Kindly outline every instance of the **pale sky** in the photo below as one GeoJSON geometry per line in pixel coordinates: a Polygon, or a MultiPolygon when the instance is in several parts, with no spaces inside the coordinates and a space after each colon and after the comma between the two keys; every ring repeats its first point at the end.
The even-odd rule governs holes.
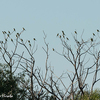
{"type": "MultiPolygon", "coordinates": [[[[68,69],[71,69],[66,62],[66,60],[62,57],[52,51],[52,48],[54,48],[58,50],[60,52],[62,52],[61,43],[59,39],[57,37],[56,39],[56,34],[61,32],[63,30],[69,38],[72,37],[71,33],[74,33],[75,29],[78,33],[79,34],[81,34],[84,28],[84,38],[88,38],[91,37],[93,32],[95,33],[97,29],[100,29],[100,0],[0,0],[0,32],[5,31],[12,31],[14,27],[18,33],[19,32],[22,30],[22,26],[23,27],[27,30],[23,33],[22,37],[25,39],[29,39],[31,40],[35,37],[37,41],[36,42],[37,46],[38,44],[38,49],[34,56],[35,56],[36,62],[35,66],[37,66],[41,67],[45,65],[45,61],[44,63],[46,57],[45,53],[42,48],[42,46],[45,47],[43,40],[43,35],[44,37],[43,30],[47,35],[47,41],[49,44],[49,48],[50,58],[48,64],[48,65],[51,64],[51,66],[54,66],[54,70],[57,75],[60,76],[62,72],[68,69]]],[[[73,45],[73,41],[69,40],[71,41],[71,45],[73,45]]],[[[96,85],[96,87],[99,87],[99,85],[96,85]]],[[[1,36],[0,38],[1,40],[1,36]]]]}

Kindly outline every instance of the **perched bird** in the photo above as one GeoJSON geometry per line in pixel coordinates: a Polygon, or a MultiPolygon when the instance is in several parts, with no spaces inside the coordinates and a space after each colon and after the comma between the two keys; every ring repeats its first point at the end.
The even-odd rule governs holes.
{"type": "Polygon", "coordinates": [[[17,33],[16,36],[17,37],[18,37],[17,33]]]}
{"type": "Polygon", "coordinates": [[[78,41],[77,42],[80,46],[80,42],[78,41]]]}
{"type": "Polygon", "coordinates": [[[9,34],[6,35],[9,37],[9,34]]]}
{"type": "Polygon", "coordinates": [[[92,43],[93,42],[93,38],[91,38],[92,43]]]}
{"type": "Polygon", "coordinates": [[[3,34],[6,32],[2,31],[3,34]]]}
{"type": "Polygon", "coordinates": [[[6,31],[3,32],[6,33],[6,31]]]}
{"type": "Polygon", "coordinates": [[[13,42],[13,39],[10,40],[13,42]]]}
{"type": "Polygon", "coordinates": [[[30,40],[27,41],[30,43],[30,40]]]}
{"type": "Polygon", "coordinates": [[[70,39],[66,37],[67,41],[68,40],[70,39]]]}
{"type": "Polygon", "coordinates": [[[94,36],[95,36],[94,32],[93,35],[94,36]]]}
{"type": "Polygon", "coordinates": [[[97,31],[98,32],[99,32],[98,28],[97,31]]]}
{"type": "Polygon", "coordinates": [[[74,32],[77,34],[77,32],[75,30],[74,32]]]}
{"type": "Polygon", "coordinates": [[[10,31],[7,32],[10,34],[10,31]]]}
{"type": "Polygon", "coordinates": [[[63,37],[64,38],[65,38],[64,34],[63,37]]]}
{"type": "Polygon", "coordinates": [[[28,45],[31,46],[31,44],[28,45]]]}
{"type": "Polygon", "coordinates": [[[37,39],[33,38],[34,41],[37,41],[35,40],[37,39]]]}
{"type": "Polygon", "coordinates": [[[54,48],[51,49],[54,51],[54,48]]]}
{"type": "Polygon", "coordinates": [[[21,36],[19,35],[21,34],[17,33],[18,36],[21,36]]]}
{"type": "Polygon", "coordinates": [[[59,36],[59,33],[56,35],[59,36]]]}
{"type": "Polygon", "coordinates": [[[7,41],[7,39],[4,40],[7,41]]]}
{"type": "Polygon", "coordinates": [[[63,37],[65,34],[63,30],[62,33],[63,37]]]}
{"type": "Polygon", "coordinates": [[[22,29],[25,30],[25,28],[22,29]]]}
{"type": "Polygon", "coordinates": [[[0,43],[3,43],[3,41],[0,41],[0,43]]]}
{"type": "Polygon", "coordinates": [[[14,27],[13,29],[15,31],[16,31],[14,27]]]}
{"type": "Polygon", "coordinates": [[[59,37],[61,38],[61,34],[59,37]]]}
{"type": "Polygon", "coordinates": [[[21,42],[23,42],[23,39],[21,39],[21,42]]]}

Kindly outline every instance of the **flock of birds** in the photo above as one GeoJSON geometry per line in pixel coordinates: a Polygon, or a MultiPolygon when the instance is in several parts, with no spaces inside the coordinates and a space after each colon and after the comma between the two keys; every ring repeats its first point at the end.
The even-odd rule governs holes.
{"type": "MultiPolygon", "coordinates": [[[[63,38],[65,38],[65,34],[63,30],[62,33],[63,38]]],[[[60,36],[58,32],[57,37],[59,36],[59,38],[61,38],[61,34],[60,36]]],[[[75,34],[77,34],[77,31],[74,31],[75,34]]],[[[91,38],[92,43],[93,42],[93,38],[91,38]]],[[[100,32],[98,29],[97,28],[97,32],[100,32]]],[[[67,40],[70,40],[68,39],[70,38],[66,37],[67,40]]],[[[94,36],[95,36],[94,32],[93,35],[94,36]]]]}
{"type": "MultiPolygon", "coordinates": [[[[62,37],[59,33],[58,32],[57,37],[62,38],[63,37],[65,40],[65,34],[63,30],[62,32],[62,37]]],[[[8,31],[9,34],[7,34],[8,38],[9,36],[11,33],[12,32],[8,31]]],[[[16,36],[19,36],[21,34],[17,33],[16,36]]],[[[3,31],[1,32],[4,34],[7,32],[3,31]]],[[[93,38],[89,39],[92,41],[90,42],[93,42],[93,38]]],[[[74,32],[77,36],[77,31],[75,31],[74,32]]],[[[15,27],[14,29],[13,27],[13,31],[16,31],[15,27]]],[[[24,29],[21,31],[25,31],[25,28],[21,28],[24,29]]],[[[100,32],[98,29],[97,28],[97,32],[100,32]]],[[[67,40],[70,40],[68,39],[70,38],[66,37],[67,40]]],[[[34,41],[37,41],[35,40],[37,39],[33,38],[34,41]]],[[[28,40],[28,43],[30,43],[30,40],[28,40]]],[[[10,40],[13,42],[13,39],[10,40]]],[[[94,36],[95,36],[94,32],[93,35],[94,36]]],[[[22,38],[21,41],[23,42],[22,38]]],[[[54,47],[53,50],[54,52],[54,47]]]]}

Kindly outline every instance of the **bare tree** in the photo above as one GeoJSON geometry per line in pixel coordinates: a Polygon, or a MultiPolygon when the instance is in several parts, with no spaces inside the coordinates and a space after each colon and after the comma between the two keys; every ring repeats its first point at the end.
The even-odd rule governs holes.
{"type": "MultiPolygon", "coordinates": [[[[29,98],[33,100],[39,100],[45,98],[49,93],[49,97],[51,95],[59,100],[60,100],[60,96],[61,98],[62,96],[57,84],[57,81],[54,80],[54,73],[50,66],[48,66],[48,60],[49,56],[48,49],[49,51],[48,43],[46,41],[46,35],[44,32],[44,42],[46,46],[46,50],[43,46],[43,50],[45,51],[46,55],[45,70],[45,74],[42,74],[42,72],[41,68],[35,66],[35,61],[34,54],[37,50],[37,46],[35,46],[36,39],[34,38],[33,37],[33,42],[32,44],[30,40],[26,40],[26,42],[22,37],[21,39],[21,34],[25,31],[24,27],[23,30],[19,33],[18,34],[14,28],[13,32],[7,31],[9,32],[4,31],[2,32],[4,36],[4,40],[2,41],[0,41],[1,46],[0,48],[1,56],[6,64],[10,67],[10,73],[13,74],[18,70],[21,69],[20,72],[27,77],[23,80],[24,76],[20,81],[20,87],[22,87],[26,88],[27,92],[26,98],[29,98]],[[9,42],[12,43],[13,49],[10,50],[9,47],[9,42]],[[16,33],[16,34],[16,36],[15,38],[13,37],[12,36],[13,33],[16,33]],[[18,51],[19,47],[24,48],[20,50],[20,54],[18,51]],[[26,58],[25,56],[26,52],[28,56],[26,58]]],[[[20,74],[19,72],[18,74],[20,74]]]]}
{"type": "MultiPolygon", "coordinates": [[[[62,35],[58,34],[57,33],[57,37],[59,37],[61,41],[63,48],[63,52],[61,53],[60,54],[57,50],[53,48],[53,52],[54,51],[58,54],[62,56],[69,62],[70,62],[74,69],[73,74],[73,76],[69,74],[69,71],[67,72],[68,76],[71,81],[70,87],[71,87],[69,94],[69,97],[73,100],[74,100],[75,94],[77,90],[79,95],[80,94],[80,92],[83,97],[85,88],[89,85],[86,80],[89,76],[91,73],[91,75],[94,74],[93,79],[93,81],[90,92],[92,93],[95,82],[96,84],[100,79],[100,78],[97,78],[97,77],[99,70],[100,61],[99,60],[99,56],[100,52],[97,47],[99,46],[100,42],[100,41],[97,41],[97,38],[96,38],[94,33],[93,32],[93,37],[88,39],[88,40],[83,39],[83,32],[79,40],[77,37],[78,35],[76,31],[75,30],[74,35],[72,34],[74,40],[75,46],[74,44],[74,49],[73,51],[72,44],[69,44],[70,39],[68,38],[64,32],[65,31],[62,31],[62,35]],[[93,59],[93,58],[95,59],[94,62],[89,65],[91,66],[88,65],[89,61],[90,60],[86,58],[89,57],[93,59]],[[74,83],[77,83],[77,85],[76,87],[74,83]]],[[[97,33],[98,36],[97,37],[99,37],[99,34],[97,33]]]]}
{"type": "MultiPolygon", "coordinates": [[[[55,74],[53,68],[52,70],[51,65],[48,65],[49,53],[49,45],[46,41],[46,35],[44,31],[44,43],[46,47],[47,48],[42,47],[46,55],[45,67],[45,71],[41,71],[43,70],[39,67],[37,67],[36,68],[34,55],[37,50],[36,40],[37,39],[33,38],[33,42],[29,41],[31,40],[27,40],[25,41],[22,37],[21,39],[21,34],[25,31],[24,27],[23,29],[20,33],[16,33],[16,39],[12,38],[12,34],[16,32],[15,28],[13,31],[13,32],[8,31],[8,32],[3,31],[4,39],[3,41],[0,41],[1,46],[0,47],[1,56],[5,62],[9,66],[11,74],[14,74],[17,70],[21,69],[21,73],[26,76],[24,80],[23,77],[20,81],[20,87],[24,87],[27,91],[26,99],[27,98],[29,98],[33,100],[37,100],[48,99],[49,95],[52,98],[59,100],[70,99],[74,100],[77,98],[76,93],[82,96],[84,96],[84,92],[87,87],[88,89],[88,85],[87,81],[86,81],[89,76],[94,74],[93,79],[92,85],[91,86],[90,93],[92,93],[94,85],[100,80],[100,78],[97,77],[99,72],[100,67],[99,69],[100,62],[99,57],[100,51],[97,49],[96,49],[99,45],[100,42],[99,42],[95,36],[95,34],[93,34],[93,37],[88,39],[88,40],[83,39],[83,32],[80,39],[77,38],[78,34],[75,30],[74,34],[75,32],[74,36],[72,33],[73,39],[75,44],[74,47],[67,42],[70,41],[70,40],[62,30],[62,35],[58,34],[57,35],[60,39],[63,47],[63,51],[64,52],[60,53],[55,49],[53,47],[53,51],[62,56],[69,62],[74,69],[74,71],[69,71],[69,70],[66,72],[61,74],[61,76],[59,77],[55,74]],[[66,86],[62,79],[65,74],[67,74],[71,82],[72,83],[68,85],[70,86],[66,86]],[[9,50],[9,42],[11,42],[13,46],[13,49],[9,50]],[[90,59],[86,58],[89,57],[93,59],[92,62],[93,63],[89,63],[90,59]],[[17,50],[20,48],[19,47],[24,48],[20,50],[20,54],[17,50]],[[65,91],[59,86],[61,85],[64,87],[65,91]],[[28,56],[25,56],[26,52],[28,56]]],[[[99,39],[99,34],[97,34],[98,36],[99,39]]]]}

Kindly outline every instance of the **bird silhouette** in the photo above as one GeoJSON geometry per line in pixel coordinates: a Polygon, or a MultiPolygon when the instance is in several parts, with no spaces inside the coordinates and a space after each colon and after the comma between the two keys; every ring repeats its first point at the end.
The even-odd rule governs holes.
{"type": "Polygon", "coordinates": [[[28,45],[31,46],[31,44],[28,45]]]}
{"type": "Polygon", "coordinates": [[[68,40],[70,39],[66,37],[67,41],[68,40]]]}
{"type": "Polygon", "coordinates": [[[16,31],[14,27],[13,29],[15,31],[16,31]]]}
{"type": "Polygon", "coordinates": [[[22,29],[25,30],[25,28],[22,29]]]}
{"type": "Polygon", "coordinates": [[[23,42],[23,39],[21,39],[21,42],[23,42]]]}
{"type": "Polygon", "coordinates": [[[63,37],[65,34],[63,30],[62,33],[63,37]]]}
{"type": "Polygon", "coordinates": [[[13,42],[13,39],[10,40],[13,42]]]}
{"type": "Polygon", "coordinates": [[[59,33],[56,35],[59,36],[59,33]]]}
{"type": "Polygon", "coordinates": [[[34,41],[37,41],[35,40],[37,39],[33,38],[34,41]]]}
{"type": "Polygon", "coordinates": [[[94,36],[95,36],[94,32],[93,35],[94,36]]]}
{"type": "Polygon", "coordinates": [[[30,40],[27,41],[30,43],[30,40]]]}
{"type": "Polygon", "coordinates": [[[76,30],[75,32],[74,30],[75,34],[77,34],[76,30]]]}
{"type": "Polygon", "coordinates": [[[59,37],[61,38],[61,34],[59,37]]]}
{"type": "Polygon", "coordinates": [[[93,38],[91,38],[92,43],[93,42],[93,38]]]}
{"type": "Polygon", "coordinates": [[[98,32],[99,32],[98,28],[97,31],[98,32]]]}
{"type": "Polygon", "coordinates": [[[7,32],[10,34],[10,31],[7,32]]]}
{"type": "Polygon", "coordinates": [[[54,51],[54,48],[51,49],[54,51]]]}

